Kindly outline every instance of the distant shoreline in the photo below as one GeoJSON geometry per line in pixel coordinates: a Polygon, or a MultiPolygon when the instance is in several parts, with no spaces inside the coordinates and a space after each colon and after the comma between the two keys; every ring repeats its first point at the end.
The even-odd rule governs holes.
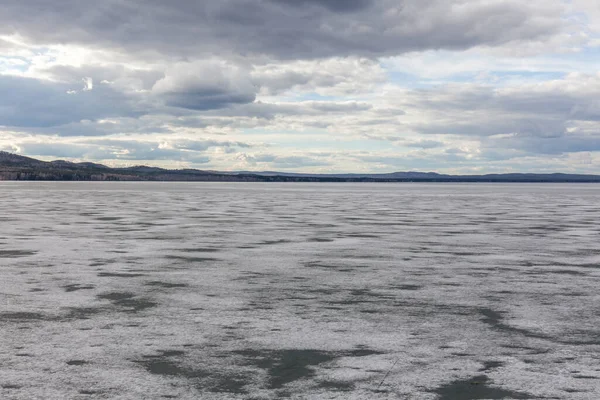
{"type": "Polygon", "coordinates": [[[310,182],[335,183],[339,182],[360,183],[400,183],[404,182],[423,183],[600,183],[600,175],[552,173],[548,174],[516,173],[476,175],[453,175],[413,171],[376,174],[312,174],[273,172],[257,172],[245,171],[235,172],[207,171],[191,169],[173,170],[153,167],[141,166],[122,168],[113,168],[93,163],[76,163],[60,160],[48,162],[0,151],[0,181],[127,181],[150,182],[310,182]]]}

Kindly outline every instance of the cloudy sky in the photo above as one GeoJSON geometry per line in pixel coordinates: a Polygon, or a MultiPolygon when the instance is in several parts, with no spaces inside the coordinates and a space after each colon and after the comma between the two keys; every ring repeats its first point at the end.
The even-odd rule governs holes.
{"type": "Polygon", "coordinates": [[[6,0],[0,11],[0,149],[39,158],[102,162],[108,165],[148,165],[225,170],[268,170],[316,172],[384,172],[413,170],[461,173],[548,171],[600,173],[600,3],[596,0],[310,0],[89,0],[6,0]]]}

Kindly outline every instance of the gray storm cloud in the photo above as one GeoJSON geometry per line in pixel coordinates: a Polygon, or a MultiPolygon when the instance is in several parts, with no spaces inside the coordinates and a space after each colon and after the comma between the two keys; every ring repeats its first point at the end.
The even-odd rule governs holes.
{"type": "Polygon", "coordinates": [[[195,110],[206,110],[222,108],[232,104],[249,103],[255,101],[257,89],[253,84],[246,70],[218,61],[200,62],[191,63],[181,63],[168,70],[164,78],[156,82],[152,89],[153,93],[164,98],[167,105],[195,110]]]}
{"type": "Polygon", "coordinates": [[[87,1],[65,0],[59,3],[40,0],[23,0],[4,3],[0,15],[0,33],[8,34],[17,33],[32,41],[40,43],[73,43],[143,52],[154,51],[164,54],[186,56],[205,54],[264,54],[275,58],[290,59],[356,55],[377,56],[398,54],[409,51],[432,49],[464,49],[475,46],[497,46],[508,43],[545,40],[564,31],[566,22],[562,17],[562,7],[539,1],[435,0],[300,0],[233,0],[207,1],[183,0],[168,2],[157,0],[105,1],[91,5],[87,1]]]}

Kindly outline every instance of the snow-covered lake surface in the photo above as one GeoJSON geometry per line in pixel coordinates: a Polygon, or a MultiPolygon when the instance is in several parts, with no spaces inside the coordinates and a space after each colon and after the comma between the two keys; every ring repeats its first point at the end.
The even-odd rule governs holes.
{"type": "Polygon", "coordinates": [[[0,192],[0,399],[158,399],[162,398],[203,399],[600,399],[600,185],[462,184],[299,184],[183,183],[2,183],[0,192]]]}

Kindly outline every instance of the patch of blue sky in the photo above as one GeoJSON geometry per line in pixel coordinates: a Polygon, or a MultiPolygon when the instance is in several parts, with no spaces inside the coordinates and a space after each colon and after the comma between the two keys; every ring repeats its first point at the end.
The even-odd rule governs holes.
{"type": "Polygon", "coordinates": [[[387,72],[388,82],[404,87],[409,88],[420,88],[430,86],[435,83],[439,83],[439,80],[432,80],[428,79],[424,79],[415,75],[404,72],[389,70],[387,72]]]}
{"type": "Polygon", "coordinates": [[[593,63],[597,68],[598,62],[600,55],[600,40],[599,45],[593,46],[587,46],[583,48],[579,51],[574,53],[569,54],[569,62],[577,61],[583,63],[593,63]]]}
{"type": "Polygon", "coordinates": [[[31,62],[22,57],[4,56],[0,56],[0,73],[5,72],[13,71],[26,72],[29,68],[31,62]]]}
{"type": "Polygon", "coordinates": [[[304,93],[293,97],[294,101],[300,102],[305,101],[336,101],[342,99],[342,97],[332,96],[327,96],[321,95],[317,93],[312,92],[310,93],[304,93]]]}
{"type": "Polygon", "coordinates": [[[366,138],[339,138],[332,137],[330,133],[323,130],[287,131],[275,130],[277,131],[247,129],[243,131],[244,134],[253,135],[273,135],[273,144],[280,148],[314,151],[316,149],[320,149],[326,151],[338,150],[351,151],[375,151],[388,150],[393,147],[397,149],[398,146],[387,140],[378,140],[366,138]],[[309,135],[311,140],[306,140],[309,135]]]}
{"type": "Polygon", "coordinates": [[[489,71],[467,72],[457,73],[443,77],[429,78],[421,77],[402,72],[390,71],[388,73],[389,82],[408,88],[423,88],[448,83],[468,83],[473,82],[493,84],[500,84],[518,80],[518,81],[525,80],[529,82],[537,82],[560,79],[564,78],[568,72],[560,71],[553,71],[507,70],[499,70],[497,71],[489,71]]]}
{"type": "Polygon", "coordinates": [[[542,81],[562,79],[569,73],[562,71],[537,71],[517,70],[515,71],[490,71],[489,75],[496,78],[500,80],[519,78],[523,78],[529,81],[542,81]]]}

